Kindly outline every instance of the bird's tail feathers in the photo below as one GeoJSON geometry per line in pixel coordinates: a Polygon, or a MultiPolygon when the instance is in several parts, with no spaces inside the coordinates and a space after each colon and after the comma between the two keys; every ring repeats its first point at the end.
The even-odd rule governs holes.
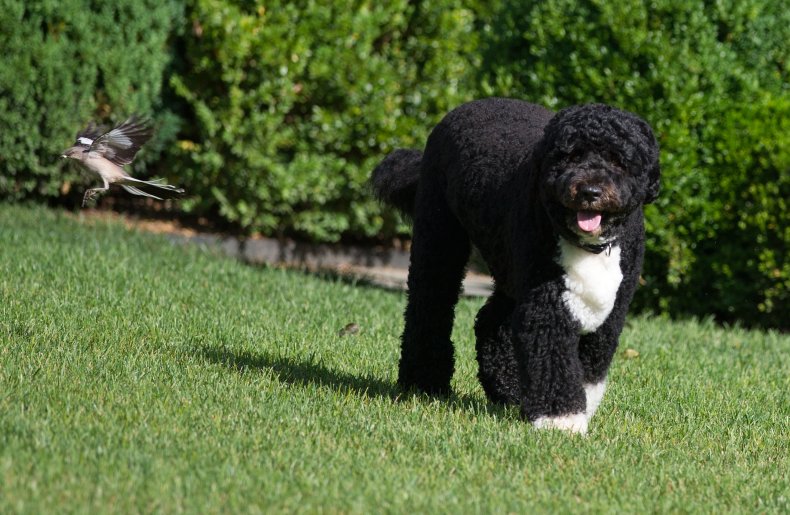
{"type": "Polygon", "coordinates": [[[156,179],[147,181],[136,179],[130,177],[125,179],[121,185],[126,191],[135,195],[145,196],[159,200],[171,199],[175,199],[183,197],[185,193],[185,189],[168,184],[164,184],[164,179],[156,179]]]}

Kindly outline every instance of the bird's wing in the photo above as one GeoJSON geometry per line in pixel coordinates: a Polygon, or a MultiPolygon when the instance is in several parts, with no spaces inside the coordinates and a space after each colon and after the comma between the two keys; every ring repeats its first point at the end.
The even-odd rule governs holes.
{"type": "Polygon", "coordinates": [[[106,126],[101,126],[92,121],[86,127],[77,133],[75,146],[80,145],[78,146],[90,147],[97,138],[104,133],[107,132],[106,126]]]}
{"type": "Polygon", "coordinates": [[[153,130],[148,120],[142,119],[132,116],[108,132],[101,135],[92,142],[88,151],[105,158],[119,166],[123,166],[132,162],[137,152],[153,134],[153,130]]]}

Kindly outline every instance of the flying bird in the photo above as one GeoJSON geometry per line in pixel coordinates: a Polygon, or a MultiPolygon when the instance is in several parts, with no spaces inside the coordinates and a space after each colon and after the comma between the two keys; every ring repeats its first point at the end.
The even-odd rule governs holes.
{"type": "Polygon", "coordinates": [[[139,150],[153,136],[153,129],[148,120],[133,116],[108,131],[92,122],[84,129],[77,133],[75,144],[63,152],[61,157],[77,160],[87,169],[98,174],[103,180],[103,187],[91,188],[86,191],[83,198],[83,207],[98,194],[108,191],[111,184],[118,184],[131,194],[149,197],[159,200],[178,198],[184,195],[184,189],[164,183],[163,178],[148,181],[132,178],[122,167],[131,163],[139,150]]]}

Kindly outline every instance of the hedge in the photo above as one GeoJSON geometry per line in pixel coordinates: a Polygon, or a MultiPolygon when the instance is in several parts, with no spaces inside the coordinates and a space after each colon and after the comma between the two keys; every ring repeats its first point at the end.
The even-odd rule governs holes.
{"type": "Polygon", "coordinates": [[[787,121],[790,12],[773,0],[697,2],[626,0],[617,3],[600,0],[504,1],[494,17],[491,37],[485,41],[484,89],[486,93],[519,96],[556,107],[594,101],[610,103],[641,114],[655,127],[662,149],[663,192],[658,202],[647,209],[648,243],[644,276],[647,285],[637,293],[636,304],[639,308],[675,314],[712,315],[723,321],[743,320],[747,323],[787,327],[787,288],[790,275],[786,263],[789,171],[787,154],[790,143],[787,121]]]}
{"type": "Polygon", "coordinates": [[[185,104],[188,122],[169,164],[200,195],[185,208],[202,213],[217,208],[223,217],[251,231],[336,242],[342,235],[365,238],[397,232],[398,218],[375,203],[365,183],[377,161],[396,146],[420,146],[429,129],[446,110],[472,97],[477,59],[473,12],[454,0],[426,2],[395,1],[378,3],[343,0],[327,3],[276,1],[257,6],[247,1],[197,0],[187,2],[191,29],[184,37],[186,62],[172,79],[172,87],[185,104]]]}
{"type": "Polygon", "coordinates": [[[790,195],[790,94],[779,97],[763,94],[754,98],[752,103],[741,105],[729,110],[711,126],[703,141],[711,164],[710,175],[714,177],[714,184],[706,210],[709,215],[709,227],[695,238],[692,264],[687,274],[688,287],[694,291],[710,293],[706,297],[678,295],[673,301],[673,311],[700,315],[712,313],[721,319],[753,321],[776,327],[788,327],[788,307],[790,303],[790,262],[788,258],[788,243],[790,239],[790,212],[788,208],[790,195]]]}

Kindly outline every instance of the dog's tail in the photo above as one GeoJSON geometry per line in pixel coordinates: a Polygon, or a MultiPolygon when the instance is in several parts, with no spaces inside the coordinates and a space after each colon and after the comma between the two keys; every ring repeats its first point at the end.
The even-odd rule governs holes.
{"type": "Polygon", "coordinates": [[[388,155],[373,171],[370,182],[375,195],[380,200],[395,207],[407,216],[412,216],[420,174],[422,155],[421,151],[410,149],[397,149],[388,155]]]}

